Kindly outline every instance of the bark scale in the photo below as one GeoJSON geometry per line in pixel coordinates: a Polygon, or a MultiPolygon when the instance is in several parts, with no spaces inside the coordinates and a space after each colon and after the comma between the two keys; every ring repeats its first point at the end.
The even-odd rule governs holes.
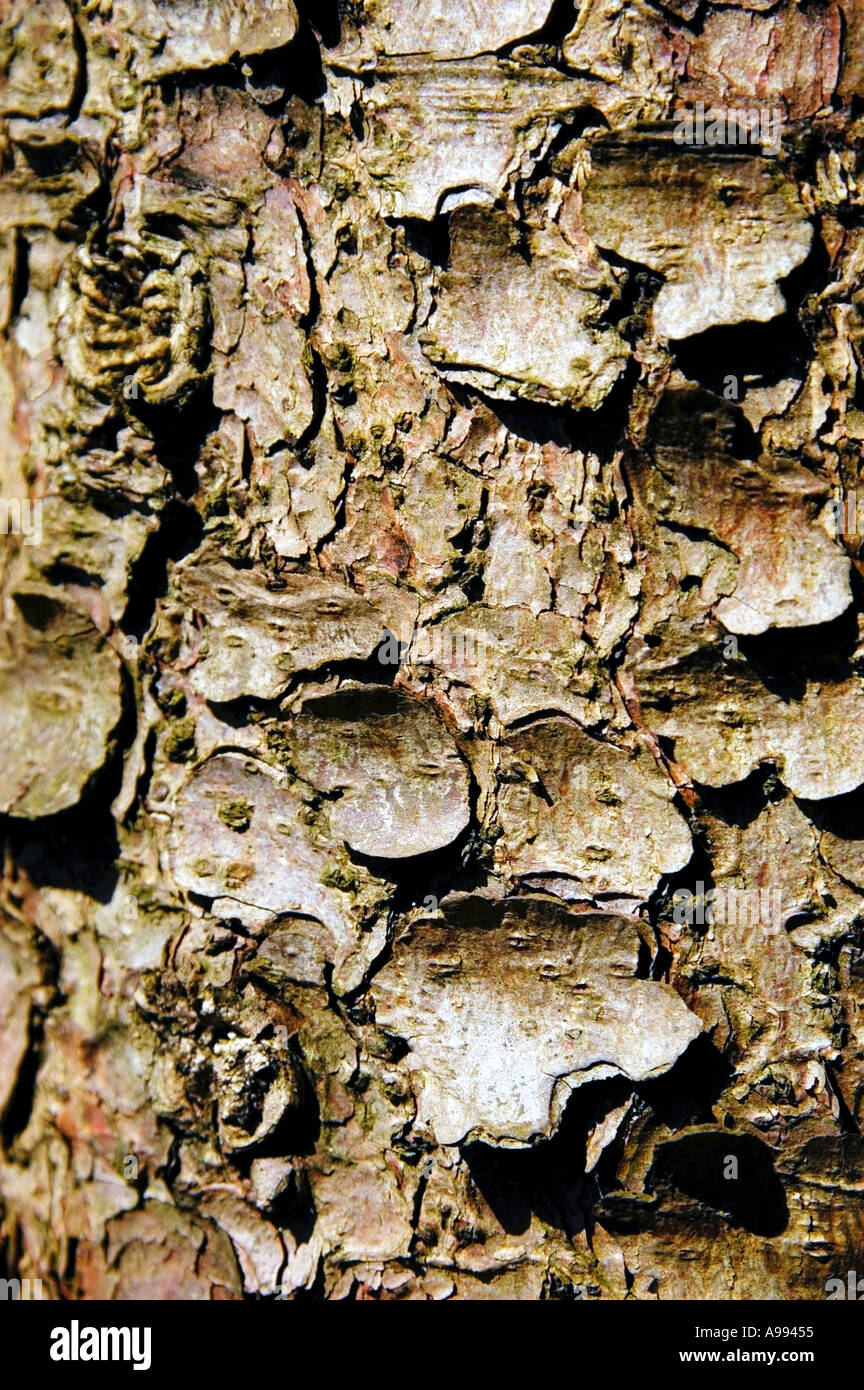
{"type": "Polygon", "coordinates": [[[0,1205],[6,1272],[61,1298],[784,1298],[819,1298],[864,1255],[864,934],[864,702],[859,521],[864,280],[860,3],[669,3],[413,0],[317,7],[252,0],[3,0],[0,4],[0,479],[3,503],[0,809],[4,847],[0,964],[0,1205]]]}

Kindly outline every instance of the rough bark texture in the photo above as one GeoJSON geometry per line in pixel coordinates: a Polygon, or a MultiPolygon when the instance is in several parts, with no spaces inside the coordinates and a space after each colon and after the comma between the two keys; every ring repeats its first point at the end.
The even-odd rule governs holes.
{"type": "Polygon", "coordinates": [[[864,549],[854,513],[864,432],[864,194],[861,3],[613,0],[372,0],[306,7],[279,0],[0,0],[0,475],[8,534],[2,538],[0,1045],[0,1207],[6,1270],[61,1298],[816,1298],[864,1257],[864,549]],[[680,142],[675,123],[699,103],[782,114],[782,140],[680,142]]]}

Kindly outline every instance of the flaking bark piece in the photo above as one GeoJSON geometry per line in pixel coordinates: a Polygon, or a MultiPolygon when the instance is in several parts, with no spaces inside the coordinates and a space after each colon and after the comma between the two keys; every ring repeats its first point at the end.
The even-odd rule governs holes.
{"type": "Polygon", "coordinates": [[[438,625],[443,636],[436,648],[436,665],[447,680],[465,685],[488,702],[499,721],[504,725],[548,709],[558,710],[584,723],[602,717],[609,704],[585,660],[590,653],[579,622],[557,612],[542,612],[536,615],[521,607],[497,608],[475,603],[438,625]]]}
{"type": "Polygon", "coordinates": [[[331,825],[353,851],[377,858],[401,859],[444,848],[456,839],[470,823],[469,773],[453,739],[430,706],[390,691],[368,688],[347,690],[307,703],[291,734],[291,761],[298,774],[326,795],[338,794],[328,807],[331,825]]]}
{"type": "Polygon", "coordinates": [[[678,92],[691,108],[699,101],[719,109],[780,109],[790,120],[802,120],[829,105],[839,79],[843,22],[840,6],[832,4],[810,8],[790,3],[777,6],[767,15],[749,13],[762,5],[728,8],[707,13],[699,33],[690,40],[686,61],[686,77],[678,83],[678,92]]]}
{"type": "MultiPolygon", "coordinates": [[[[825,850],[825,834],[820,841],[818,830],[792,796],[768,801],[756,817],[741,826],[701,812],[702,841],[711,858],[713,887],[732,896],[718,902],[715,919],[740,917],[740,925],[751,924],[755,941],[762,932],[786,930],[796,946],[808,949],[847,930],[858,909],[857,896],[838,879],[837,872],[825,850]],[[735,900],[735,891],[750,890],[750,903],[735,900]],[[759,901],[759,926],[754,923],[757,897],[759,901]]],[[[699,899],[698,874],[688,882],[678,880],[699,899]]],[[[670,931],[687,935],[687,928],[678,922],[670,931]]],[[[762,997],[759,990],[753,990],[753,997],[762,997]]]]}
{"type": "Polygon", "coordinates": [[[262,910],[273,914],[296,913],[315,918],[336,932],[338,942],[354,943],[350,892],[332,885],[340,862],[339,847],[329,834],[325,817],[316,817],[296,786],[274,769],[252,758],[226,753],[213,756],[195,770],[177,794],[173,809],[169,845],[173,876],[180,887],[209,898],[228,901],[242,922],[248,907],[254,921],[262,910]]]}
{"type": "Polygon", "coordinates": [[[692,856],[692,841],[686,822],[671,803],[675,787],[663,777],[651,755],[641,745],[629,751],[593,738],[565,719],[546,719],[512,733],[504,745],[516,761],[520,780],[502,784],[497,798],[503,835],[495,848],[502,864],[517,875],[560,874],[579,881],[591,896],[610,895],[646,900],[656,888],[661,875],[681,870],[692,856]]]}
{"type": "MultiPolygon", "coordinates": [[[[296,36],[298,21],[293,0],[202,0],[130,0],[118,0],[114,5],[110,25],[104,25],[106,38],[116,44],[116,33],[125,30],[130,34],[136,46],[135,70],[140,79],[154,80],[176,72],[204,69],[228,63],[235,55],[253,55],[286,45],[296,36]]],[[[104,28],[95,14],[89,21],[95,30],[104,28]]]]}
{"type": "Polygon", "coordinates": [[[660,150],[649,160],[644,150],[609,144],[595,148],[593,172],[583,192],[583,215],[588,232],[599,247],[660,272],[666,279],[653,305],[653,326],[659,335],[676,341],[718,325],[769,321],[787,308],[777,283],[805,259],[814,234],[794,185],[775,164],[755,158],[660,150]]]}
{"type": "Polygon", "coordinates": [[[68,220],[79,206],[95,192],[100,183],[99,172],[87,156],[83,144],[70,142],[71,153],[65,158],[65,167],[50,177],[46,177],[33,169],[25,158],[0,179],[0,224],[7,232],[15,228],[37,227],[55,229],[68,220]]]}
{"type": "Polygon", "coordinates": [[[820,853],[823,859],[837,875],[860,890],[864,891],[864,838],[860,838],[860,827],[858,834],[840,835],[828,830],[822,834],[819,844],[820,853]]]}
{"type": "Polygon", "coordinates": [[[644,450],[632,456],[627,468],[642,501],[657,517],[679,526],[708,531],[737,556],[740,565],[734,594],[717,603],[714,612],[729,632],[756,635],[774,627],[808,626],[830,621],[844,612],[852,601],[850,560],[838,541],[832,540],[816,517],[828,499],[828,487],[809,471],[783,457],[762,456],[757,462],[735,457],[736,411],[701,392],[693,391],[667,394],[654,416],[644,450]]]}
{"type": "Polygon", "coordinates": [[[80,1295],[83,1299],[110,1300],[241,1300],[243,1281],[229,1236],[217,1226],[159,1201],[147,1201],[140,1209],[128,1212],[108,1222],[105,1245],[86,1245],[75,1269],[80,1272],[80,1295]]]}
{"type": "Polygon", "coordinates": [[[381,211],[390,217],[433,219],[451,193],[461,202],[493,202],[505,189],[509,175],[534,162],[559,124],[591,103],[597,84],[584,83],[553,70],[485,56],[436,64],[423,57],[388,59],[377,66],[375,83],[360,95],[368,121],[368,137],[359,152],[380,192],[381,211]]]}
{"type": "Polygon", "coordinates": [[[655,735],[672,740],[675,761],[697,782],[721,788],[743,780],[762,763],[773,762],[784,785],[796,796],[817,800],[844,794],[864,783],[864,686],[859,678],[810,681],[797,698],[785,699],[770,690],[743,659],[726,659],[719,643],[664,659],[661,648],[628,673],[638,690],[642,721],[655,735]]]}
{"type": "Polygon", "coordinates": [[[328,54],[331,62],[352,66],[373,61],[375,55],[425,54],[441,61],[493,52],[540,29],[549,15],[553,0],[503,0],[494,6],[478,5],[469,0],[378,0],[375,4],[364,6],[356,18],[347,9],[342,16],[343,29],[349,29],[339,47],[328,54]],[[357,27],[353,33],[350,29],[353,20],[357,27]]]}
{"type": "Polygon", "coordinates": [[[444,921],[419,923],[395,944],[393,956],[375,978],[371,987],[378,1025],[407,1041],[411,1050],[406,1061],[418,1094],[419,1117],[430,1124],[439,1144],[457,1144],[469,1138],[520,1148],[554,1132],[570,1092],[583,1083],[621,1074],[637,1082],[668,1070],[703,1027],[669,986],[635,978],[640,940],[635,923],[613,914],[572,914],[546,900],[528,898],[495,904],[469,898],[447,908],[444,921]]]}
{"type": "MultiPolygon", "coordinates": [[[[843,1024],[837,977],[826,963],[830,956],[820,945],[845,936],[857,914],[858,899],[821,864],[816,850],[817,833],[791,797],[768,803],[744,825],[703,813],[700,817],[704,845],[712,865],[710,887],[700,872],[680,884],[695,896],[666,909],[679,921],[660,921],[661,936],[672,945],[672,982],[711,1030],[715,1046],[735,1060],[739,1082],[751,1084],[780,1059],[794,1059],[813,1075],[820,1056],[831,1055],[843,1024]]],[[[758,1097],[758,1091],[748,1102],[766,1117],[765,1129],[785,1126],[769,1096],[758,1097]]],[[[791,1123],[802,1125],[803,1113],[791,1123]]]]}
{"type": "Polygon", "coordinates": [[[15,603],[9,605],[0,654],[0,736],[4,752],[0,772],[0,810],[13,816],[32,819],[66,810],[77,803],[94,774],[102,767],[112,747],[112,736],[122,714],[122,674],[118,658],[83,613],[48,591],[31,590],[15,594],[15,603]]]}
{"type": "Polygon", "coordinates": [[[269,589],[259,571],[238,569],[213,556],[184,566],[175,572],[175,588],[182,602],[195,613],[205,633],[192,678],[193,689],[205,699],[222,703],[245,696],[272,700],[286,688],[295,671],[314,670],[327,663],[369,658],[386,635],[383,621],[370,604],[341,581],[313,571],[285,572],[280,589],[269,589]]]}
{"type": "Polygon", "coordinates": [[[309,309],[311,292],[300,224],[293,202],[282,184],[268,191],[253,228],[253,258],[245,268],[244,322],[237,345],[230,355],[214,354],[213,403],[222,410],[232,410],[249,424],[260,449],[269,449],[283,441],[296,443],[314,419],[313,390],[305,367],[307,344],[301,321],[309,309]]]}
{"type": "Polygon", "coordinates": [[[562,42],[562,57],[569,68],[600,79],[601,86],[595,102],[614,130],[638,121],[663,119],[670,110],[675,73],[680,64],[680,39],[666,16],[640,0],[584,0],[579,6],[575,26],[562,42]]]}
{"type": "MultiPolygon", "coordinates": [[[[69,526],[67,504],[61,495],[44,499],[42,506],[42,543],[31,547],[31,562],[43,575],[50,576],[57,567],[66,567],[66,573],[77,573],[85,583],[92,585],[99,610],[108,614],[113,622],[119,623],[130,601],[130,575],[144,548],[148,538],[157,529],[158,521],[142,509],[129,508],[118,515],[109,515],[97,507],[83,502],[76,507],[74,526],[69,526]]],[[[132,481],[133,474],[131,469],[122,473],[123,482],[132,481]]],[[[154,470],[154,483],[158,486],[158,464],[154,470]]],[[[85,463],[92,460],[85,455],[85,463]]]]}
{"type": "Polygon", "coordinates": [[[0,114],[35,119],[68,108],[74,99],[79,63],[74,37],[74,25],[69,9],[61,0],[7,0],[0,8],[3,30],[0,36],[0,67],[4,76],[0,88],[0,114]]]}
{"type": "Polygon", "coordinates": [[[421,340],[428,357],[448,378],[502,399],[525,399],[597,409],[624,369],[628,358],[627,346],[614,329],[597,327],[613,286],[611,275],[599,282],[557,231],[533,238],[529,260],[514,222],[503,213],[473,207],[456,210],[451,219],[450,266],[442,276],[437,307],[421,340]]]}

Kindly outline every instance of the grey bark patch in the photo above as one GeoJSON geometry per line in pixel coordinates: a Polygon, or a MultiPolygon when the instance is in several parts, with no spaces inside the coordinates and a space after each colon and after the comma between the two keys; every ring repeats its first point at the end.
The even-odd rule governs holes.
{"type": "Polygon", "coordinates": [[[123,710],[120,661],[88,619],[56,595],[33,591],[18,595],[25,613],[8,612],[4,656],[0,671],[0,737],[4,751],[0,776],[0,806],[4,812],[28,819],[51,815],[74,806],[107,757],[123,710]]]}
{"type": "Polygon", "coordinates": [[[623,371],[630,353],[615,330],[597,326],[603,312],[612,283],[610,275],[604,283],[573,250],[554,227],[533,237],[530,252],[518,245],[517,229],[510,218],[496,212],[470,208],[457,210],[451,219],[449,267],[442,277],[437,306],[422,341],[428,356],[450,380],[475,387],[494,397],[544,401],[594,409],[601,403],[623,371]]]}
{"type": "Polygon", "coordinates": [[[449,60],[493,52],[541,28],[552,9],[552,0],[505,0],[493,7],[467,0],[380,0],[377,4],[366,8],[358,15],[345,12],[341,44],[330,53],[330,60],[357,70],[373,64],[377,55],[430,55],[438,61],[449,60]]]}
{"type": "Polygon", "coordinates": [[[639,933],[628,919],[603,914],[572,915],[539,899],[499,905],[492,923],[420,923],[396,944],[392,961],[377,974],[372,989],[379,1025],[406,1039],[411,1049],[407,1063],[418,1085],[420,1110],[441,1145],[455,1144],[471,1138],[520,1147],[554,1131],[569,1092],[584,1082],[622,1074],[636,1081],[667,1071],[703,1027],[669,987],[634,978],[639,948],[639,933]]]}
{"type": "Polygon", "coordinates": [[[351,692],[308,702],[292,730],[292,761],[299,775],[326,794],[338,794],[327,806],[331,824],[353,850],[375,858],[397,860],[431,852],[451,844],[469,826],[470,814],[468,769],[452,737],[429,706],[386,691],[367,690],[351,692]]]}
{"type": "Polygon", "coordinates": [[[318,917],[344,932],[350,922],[344,897],[321,881],[330,860],[326,830],[318,834],[302,818],[309,809],[294,787],[280,783],[279,773],[248,758],[221,754],[196,769],[177,795],[171,837],[173,869],[179,885],[210,898],[227,898],[237,902],[237,914],[242,920],[244,903],[274,914],[292,911],[318,917]],[[227,801],[242,801],[250,807],[249,827],[241,837],[219,812],[227,801]]]}
{"type": "Polygon", "coordinates": [[[864,782],[864,737],[859,733],[864,717],[864,692],[858,679],[807,682],[799,699],[787,700],[769,690],[745,661],[729,664],[718,646],[708,646],[664,663],[661,647],[635,671],[645,721],[655,734],[673,741],[675,758],[694,780],[721,788],[743,780],[762,762],[775,762],[782,781],[797,796],[818,800],[852,791],[864,782]],[[668,708],[668,690],[677,690],[675,708],[668,708]]]}
{"type": "MultiPolygon", "coordinates": [[[[125,40],[132,50],[138,75],[145,80],[153,80],[174,73],[211,67],[227,63],[236,55],[252,55],[289,44],[297,32],[297,12],[292,0],[206,0],[203,4],[193,0],[142,0],[141,4],[120,6],[114,23],[105,36],[116,44],[125,40]]],[[[96,37],[102,37],[106,28],[100,6],[90,7],[88,30],[96,37]]]]}
{"type": "Polygon", "coordinates": [[[813,231],[795,186],[776,166],[741,157],[714,158],[702,152],[665,153],[647,163],[638,150],[610,144],[608,153],[597,149],[591,176],[582,194],[586,227],[597,245],[663,273],[665,280],[653,307],[654,330],[667,339],[681,339],[716,325],[770,320],[787,307],[776,282],[803,262],[811,246],[813,231]]]}
{"type": "Polygon", "coordinates": [[[206,632],[206,646],[200,650],[198,632],[190,633],[190,656],[197,659],[192,679],[195,690],[210,701],[227,702],[246,696],[272,700],[290,684],[295,672],[318,669],[327,663],[367,659],[384,637],[384,624],[372,605],[339,580],[309,570],[287,572],[278,588],[268,588],[257,572],[235,568],[211,556],[193,557],[176,572],[175,585],[179,598],[196,613],[206,632]]]}
{"type": "Polygon", "coordinates": [[[786,457],[763,455],[752,461],[735,456],[736,411],[695,390],[668,394],[657,408],[644,449],[631,457],[629,472],[643,502],[658,520],[708,533],[738,558],[735,591],[715,604],[715,614],[729,631],[741,635],[762,633],[773,627],[807,627],[834,620],[852,603],[850,560],[837,540],[829,535],[825,522],[828,484],[786,457]]]}
{"type": "Polygon", "coordinates": [[[549,124],[591,103],[592,85],[533,65],[482,56],[438,64],[423,58],[390,59],[377,65],[375,85],[362,97],[369,124],[369,135],[360,153],[376,185],[383,213],[394,217],[433,219],[450,192],[472,202],[493,202],[523,162],[532,163],[548,138],[549,124]],[[477,109],[483,110],[483,120],[477,121],[477,109]],[[444,146],[448,157],[440,158],[444,146]]]}
{"type": "Polygon", "coordinates": [[[499,790],[498,805],[503,834],[496,847],[498,861],[518,876],[560,874],[577,881],[589,896],[605,895],[646,900],[656,888],[661,876],[684,868],[692,854],[692,839],[685,820],[671,804],[674,788],[644,748],[622,749],[592,738],[565,719],[547,719],[527,726],[510,735],[504,746],[518,760],[522,770],[518,781],[508,782],[499,790]]]}

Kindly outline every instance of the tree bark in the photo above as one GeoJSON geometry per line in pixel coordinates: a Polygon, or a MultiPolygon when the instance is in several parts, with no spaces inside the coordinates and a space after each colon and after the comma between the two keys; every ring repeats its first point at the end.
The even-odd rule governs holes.
{"type": "Polygon", "coordinates": [[[723,1299],[823,1298],[864,1252],[864,702],[862,628],[862,50],[857,0],[823,4],[526,0],[486,7],[448,0],[310,6],[288,0],[0,0],[0,289],[3,530],[0,801],[4,854],[0,957],[0,1206],[7,1277],[41,1281],[46,1298],[723,1299]]]}

